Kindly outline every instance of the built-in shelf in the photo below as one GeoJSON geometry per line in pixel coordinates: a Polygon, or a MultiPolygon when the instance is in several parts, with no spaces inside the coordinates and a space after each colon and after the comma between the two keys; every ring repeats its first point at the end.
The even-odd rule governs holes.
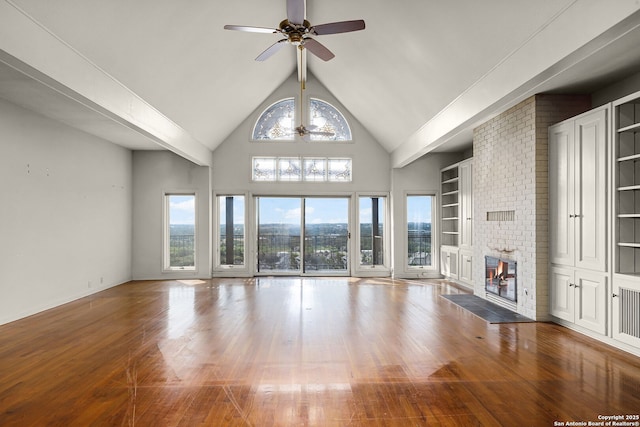
{"type": "Polygon", "coordinates": [[[640,190],[640,185],[634,185],[630,186],[618,187],[618,189],[617,190],[621,192],[624,191],[629,191],[640,190]]]}
{"type": "Polygon", "coordinates": [[[620,128],[616,131],[619,133],[632,132],[640,131],[640,123],[634,123],[634,124],[620,128]]]}
{"type": "Polygon", "coordinates": [[[634,154],[636,155],[625,156],[627,157],[622,157],[617,159],[618,162],[624,162],[629,161],[640,160],[640,154],[634,154]]]}
{"type": "Polygon", "coordinates": [[[440,185],[440,246],[440,273],[449,279],[458,280],[471,285],[472,258],[473,254],[471,245],[472,207],[472,173],[472,159],[468,159],[440,170],[440,185]]]}
{"type": "Polygon", "coordinates": [[[441,170],[441,242],[443,245],[458,246],[459,213],[459,191],[460,179],[459,172],[457,167],[449,167],[441,170]]]}
{"type": "Polygon", "coordinates": [[[454,183],[459,181],[459,177],[456,177],[452,178],[444,181],[443,180],[441,184],[447,184],[454,183]]]}
{"type": "Polygon", "coordinates": [[[617,274],[621,274],[627,276],[633,277],[636,278],[640,278],[640,272],[624,272],[622,271],[617,273],[617,274]]]}
{"type": "Polygon", "coordinates": [[[619,247],[636,248],[640,248],[640,243],[629,243],[619,242],[618,245],[619,247]]]}
{"type": "Polygon", "coordinates": [[[614,145],[615,149],[615,184],[616,192],[615,210],[616,230],[614,234],[616,247],[615,258],[615,273],[627,275],[640,275],[640,92],[622,99],[613,103],[614,109],[614,129],[616,129],[614,145]]]}

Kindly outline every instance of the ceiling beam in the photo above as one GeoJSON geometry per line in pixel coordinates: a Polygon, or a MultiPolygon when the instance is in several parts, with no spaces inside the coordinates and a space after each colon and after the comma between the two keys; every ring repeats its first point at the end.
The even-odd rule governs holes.
{"type": "Polygon", "coordinates": [[[610,3],[594,0],[574,1],[544,25],[525,42],[418,130],[392,152],[392,167],[400,168],[433,151],[499,112],[536,93],[545,83],[624,35],[640,24],[640,4],[634,0],[620,0],[613,9],[610,3]]]}
{"type": "Polygon", "coordinates": [[[129,89],[38,23],[9,0],[0,1],[0,60],[28,76],[72,99],[147,137],[158,144],[158,149],[163,148],[174,152],[199,165],[211,166],[212,160],[211,151],[187,132],[129,89]]]}

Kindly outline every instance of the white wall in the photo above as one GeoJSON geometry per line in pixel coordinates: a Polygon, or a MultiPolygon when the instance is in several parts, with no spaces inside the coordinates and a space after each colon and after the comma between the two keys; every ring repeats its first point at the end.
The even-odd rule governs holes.
{"type": "MultiPolygon", "coordinates": [[[[249,191],[254,194],[310,194],[327,193],[331,194],[360,191],[381,191],[388,192],[390,187],[390,173],[389,154],[347,110],[310,74],[304,95],[305,99],[312,97],[324,100],[340,110],[351,127],[353,142],[304,142],[300,140],[293,142],[251,142],[251,136],[254,124],[262,112],[274,102],[294,96],[297,108],[300,89],[295,73],[278,89],[267,98],[213,153],[213,184],[215,193],[231,193],[239,191],[249,191]],[[351,157],[353,161],[353,181],[349,183],[262,183],[251,181],[251,160],[253,156],[286,156],[351,157]]],[[[384,120],[384,106],[380,105],[381,120],[384,120]]]]}
{"type": "Polygon", "coordinates": [[[62,124],[27,111],[0,99],[0,183],[0,237],[0,324],[12,321],[127,281],[131,279],[131,246],[132,164],[130,151],[62,124]]]}
{"type": "Polygon", "coordinates": [[[135,280],[152,279],[198,278],[207,278],[211,277],[210,232],[210,168],[206,166],[199,166],[168,151],[135,151],[133,155],[133,258],[132,275],[135,280]],[[196,270],[163,272],[163,229],[164,195],[173,192],[195,192],[197,209],[196,230],[196,270]]]}
{"type": "Polygon", "coordinates": [[[392,180],[392,225],[394,230],[393,237],[394,252],[393,256],[394,266],[394,277],[403,278],[440,277],[439,266],[439,235],[438,231],[440,222],[439,218],[440,170],[463,159],[463,155],[459,153],[438,153],[425,156],[400,169],[393,169],[392,180]],[[431,193],[437,195],[435,213],[432,219],[435,231],[433,238],[432,268],[424,268],[420,271],[408,268],[406,253],[407,244],[406,237],[406,228],[405,195],[410,194],[428,194],[431,193]]]}
{"type": "MultiPolygon", "coordinates": [[[[301,89],[294,73],[286,82],[266,99],[213,153],[212,183],[214,195],[245,194],[250,198],[254,196],[277,196],[281,195],[304,196],[346,196],[352,198],[352,222],[355,222],[354,207],[357,195],[361,193],[367,194],[390,195],[390,155],[328,90],[310,74],[304,93],[305,101],[310,97],[318,98],[330,103],[344,115],[350,125],[353,141],[349,142],[305,142],[300,139],[288,142],[252,142],[251,137],[254,125],[262,112],[273,103],[286,98],[295,97],[297,109],[301,89]],[[252,156],[347,157],[352,159],[352,181],[344,183],[319,183],[291,182],[269,183],[252,181],[252,156]]],[[[253,267],[249,261],[245,271],[234,270],[232,274],[253,275],[253,267]]],[[[249,246],[247,260],[254,259],[251,245],[249,246]]],[[[384,120],[384,105],[380,105],[381,120],[384,120]]],[[[247,210],[251,209],[251,200],[247,200],[247,210]]],[[[352,224],[352,236],[355,236],[355,224],[352,224]]],[[[250,236],[247,244],[254,244],[250,236]]],[[[218,274],[229,274],[221,269],[218,274]]],[[[214,233],[218,233],[215,226],[214,233]]],[[[352,267],[352,274],[356,273],[352,267]]]]}

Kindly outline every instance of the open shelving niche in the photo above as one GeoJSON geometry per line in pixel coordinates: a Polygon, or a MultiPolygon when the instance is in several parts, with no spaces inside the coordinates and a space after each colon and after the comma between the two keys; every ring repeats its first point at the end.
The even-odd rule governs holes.
{"type": "Polygon", "coordinates": [[[616,169],[616,245],[617,254],[616,273],[640,276],[640,92],[615,103],[614,117],[616,169]]]}
{"type": "Polygon", "coordinates": [[[442,230],[441,234],[442,238],[441,244],[447,246],[458,246],[460,233],[459,226],[460,205],[459,182],[459,169],[457,165],[441,170],[441,205],[442,211],[441,216],[442,230]]]}

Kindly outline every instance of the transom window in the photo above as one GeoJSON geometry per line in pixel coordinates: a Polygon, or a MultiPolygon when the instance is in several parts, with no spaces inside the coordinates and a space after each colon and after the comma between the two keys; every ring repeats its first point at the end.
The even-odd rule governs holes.
{"type": "MultiPolygon", "coordinates": [[[[252,139],[256,141],[294,141],[296,133],[295,129],[297,125],[295,98],[286,98],[271,105],[261,114],[254,127],[252,135],[252,139]]],[[[305,117],[303,121],[309,130],[323,133],[309,135],[311,141],[351,141],[352,137],[350,128],[343,114],[332,105],[322,100],[315,98],[310,98],[307,110],[309,117],[305,117]]]]}
{"type": "Polygon", "coordinates": [[[295,157],[294,157],[254,157],[252,160],[252,177],[253,181],[262,181],[297,182],[301,181],[314,182],[350,182],[352,179],[352,160],[348,158],[295,157]]]}

